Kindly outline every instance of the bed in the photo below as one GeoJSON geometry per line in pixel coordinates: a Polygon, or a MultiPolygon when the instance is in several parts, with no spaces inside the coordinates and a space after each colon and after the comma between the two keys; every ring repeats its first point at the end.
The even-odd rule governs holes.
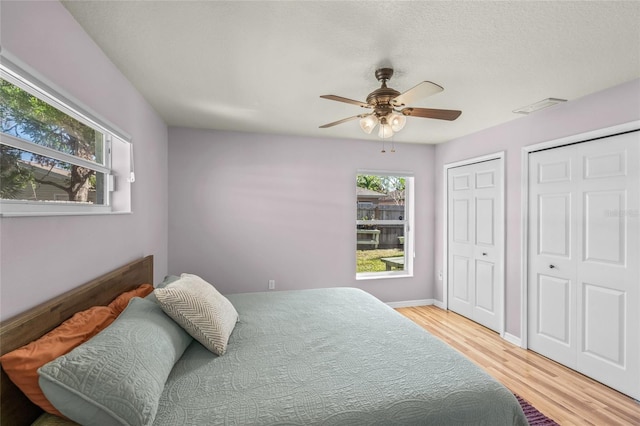
{"type": "MultiPolygon", "coordinates": [[[[423,424],[526,425],[527,421],[518,402],[512,393],[450,347],[366,292],[349,288],[237,294],[226,296],[239,315],[223,356],[214,355],[196,340],[191,340],[172,367],[158,395],[157,408],[152,420],[154,425],[250,425],[288,424],[292,425],[423,424]]],[[[96,304],[106,304],[121,292],[132,289],[141,283],[152,282],[152,257],[147,257],[131,263],[109,274],[1,324],[0,333],[3,354],[26,343],[43,334],[77,311],[96,304]]],[[[25,397],[2,372],[1,423],[14,425],[31,424],[42,412],[25,397]]]]}

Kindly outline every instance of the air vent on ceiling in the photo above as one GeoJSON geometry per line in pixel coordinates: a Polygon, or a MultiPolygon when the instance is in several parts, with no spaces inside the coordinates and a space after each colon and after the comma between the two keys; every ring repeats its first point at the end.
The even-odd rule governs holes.
{"type": "Polygon", "coordinates": [[[566,99],[552,98],[548,98],[538,102],[522,107],[513,111],[513,113],[524,114],[529,114],[536,111],[567,101],[566,99]]]}

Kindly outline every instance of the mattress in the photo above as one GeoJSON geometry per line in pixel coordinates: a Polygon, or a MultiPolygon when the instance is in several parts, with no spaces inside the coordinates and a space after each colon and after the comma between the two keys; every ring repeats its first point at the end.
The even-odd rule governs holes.
{"type": "Polygon", "coordinates": [[[364,291],[348,288],[239,294],[227,296],[239,313],[239,320],[230,338],[226,354],[218,357],[194,340],[174,367],[164,388],[154,425],[296,425],[423,424],[526,425],[527,421],[514,395],[482,370],[446,344],[364,291]]]}

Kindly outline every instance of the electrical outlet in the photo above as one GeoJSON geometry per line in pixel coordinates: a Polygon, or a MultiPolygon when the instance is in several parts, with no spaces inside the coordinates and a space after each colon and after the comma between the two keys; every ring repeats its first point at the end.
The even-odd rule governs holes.
{"type": "Polygon", "coordinates": [[[443,279],[443,272],[441,271],[440,270],[438,274],[438,278],[441,282],[443,279]]]}
{"type": "Polygon", "coordinates": [[[275,288],[275,280],[271,279],[268,282],[268,289],[270,290],[274,290],[275,288]]]}

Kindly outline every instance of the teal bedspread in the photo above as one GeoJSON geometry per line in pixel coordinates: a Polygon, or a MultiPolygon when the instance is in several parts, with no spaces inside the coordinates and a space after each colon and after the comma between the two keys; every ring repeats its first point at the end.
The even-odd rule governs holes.
{"type": "Polygon", "coordinates": [[[220,357],[211,353],[194,340],[169,375],[154,425],[409,425],[413,424],[452,425],[527,425],[526,418],[512,393],[453,349],[369,294],[357,289],[338,288],[298,291],[239,294],[228,296],[241,316],[231,336],[226,354],[220,357]]]}

